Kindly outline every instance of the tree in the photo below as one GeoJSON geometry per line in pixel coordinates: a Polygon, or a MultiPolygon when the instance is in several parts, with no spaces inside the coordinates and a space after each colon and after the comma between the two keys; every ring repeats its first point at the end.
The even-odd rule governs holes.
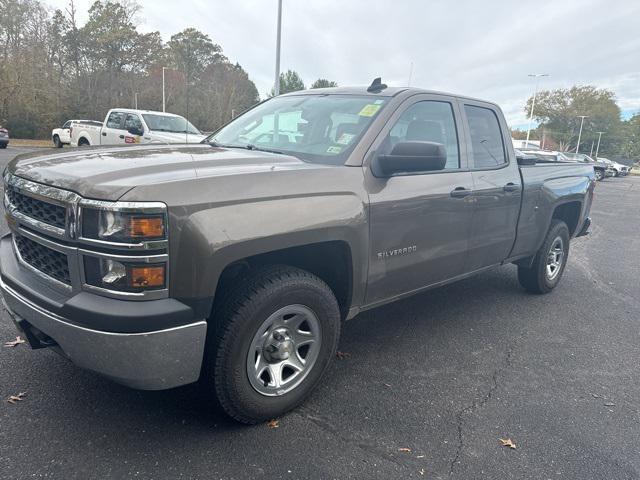
{"type": "MultiPolygon", "coordinates": [[[[620,110],[615,101],[615,94],[609,90],[599,89],[593,86],[575,86],[568,89],[561,89],[539,92],[536,101],[534,116],[541,123],[540,127],[544,128],[546,134],[552,137],[562,150],[574,149],[577,143],[581,120],[577,116],[584,115],[588,116],[584,121],[581,139],[581,151],[588,151],[593,140],[597,140],[597,131],[607,131],[612,132],[620,130],[620,110]]],[[[606,148],[608,143],[614,141],[614,136],[610,135],[601,146],[606,148]]],[[[532,97],[524,108],[526,112],[530,112],[532,97]]]]}
{"type": "Polygon", "coordinates": [[[209,36],[201,32],[194,28],[187,28],[181,32],[172,36],[167,45],[168,49],[169,58],[172,62],[172,67],[187,74],[191,78],[197,79],[208,66],[213,63],[218,63],[228,61],[222,54],[222,48],[218,45],[213,43],[209,36]]]}
{"type": "Polygon", "coordinates": [[[323,78],[320,78],[315,81],[312,84],[310,88],[312,89],[337,87],[338,86],[337,82],[328,80],[323,78]]]}
{"type": "MultiPolygon", "coordinates": [[[[287,70],[286,72],[280,74],[279,82],[280,90],[279,94],[283,94],[296,91],[303,90],[306,88],[302,79],[299,74],[295,71],[291,70],[287,70]]],[[[268,96],[274,96],[274,90],[273,88],[268,96]]]]}

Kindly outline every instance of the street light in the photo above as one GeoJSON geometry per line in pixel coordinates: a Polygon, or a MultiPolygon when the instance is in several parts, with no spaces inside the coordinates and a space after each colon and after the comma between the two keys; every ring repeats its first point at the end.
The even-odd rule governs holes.
{"type": "Polygon", "coordinates": [[[581,138],[581,134],[583,126],[584,119],[587,118],[588,118],[588,116],[582,115],[577,117],[577,118],[581,118],[581,122],[580,127],[578,141],[576,147],[576,154],[579,153],[579,147],[581,138]]]}
{"type": "Polygon", "coordinates": [[[596,151],[596,155],[595,156],[597,160],[598,156],[598,155],[600,143],[601,137],[604,132],[598,131],[600,132],[595,132],[599,134],[596,151]]]}
{"type": "Polygon", "coordinates": [[[163,114],[165,111],[165,73],[166,67],[162,67],[162,108],[163,114]]]}
{"type": "Polygon", "coordinates": [[[278,0],[277,32],[276,56],[275,75],[274,96],[278,96],[280,91],[280,58],[281,36],[281,30],[282,8],[282,0],[278,0]]]}
{"type": "Polygon", "coordinates": [[[529,125],[528,125],[526,141],[525,148],[528,148],[532,120],[537,93],[538,87],[539,77],[548,77],[550,74],[528,74],[529,77],[533,77],[536,79],[535,86],[534,94],[533,98],[530,112],[529,125]]]}

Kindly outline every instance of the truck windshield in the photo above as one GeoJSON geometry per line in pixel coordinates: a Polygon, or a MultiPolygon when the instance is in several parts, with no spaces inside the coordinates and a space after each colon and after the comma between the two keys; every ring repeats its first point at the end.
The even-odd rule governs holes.
{"type": "Polygon", "coordinates": [[[142,114],[143,117],[148,127],[151,131],[158,131],[178,133],[187,133],[199,135],[200,131],[192,125],[189,121],[182,117],[178,116],[172,116],[156,114],[142,114]]]}
{"type": "Polygon", "coordinates": [[[268,100],[245,113],[206,139],[210,143],[222,146],[275,151],[293,155],[305,161],[337,165],[344,164],[349,154],[387,101],[386,97],[376,97],[361,95],[320,94],[322,95],[299,95],[278,97],[268,100]]]}

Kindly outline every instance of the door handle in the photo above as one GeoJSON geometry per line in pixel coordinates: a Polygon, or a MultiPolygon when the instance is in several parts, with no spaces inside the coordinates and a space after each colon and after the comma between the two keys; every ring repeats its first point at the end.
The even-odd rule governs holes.
{"type": "Polygon", "coordinates": [[[450,192],[450,196],[456,198],[463,198],[469,196],[472,192],[473,191],[464,187],[456,187],[455,189],[450,192]]]}
{"type": "Polygon", "coordinates": [[[504,191],[507,192],[513,192],[520,191],[521,188],[520,185],[509,182],[503,188],[504,191]]]}
{"type": "Polygon", "coordinates": [[[107,136],[107,133],[106,132],[102,132],[102,136],[107,136]]]}
{"type": "Polygon", "coordinates": [[[124,135],[119,135],[119,137],[120,139],[124,139],[124,135]]]}

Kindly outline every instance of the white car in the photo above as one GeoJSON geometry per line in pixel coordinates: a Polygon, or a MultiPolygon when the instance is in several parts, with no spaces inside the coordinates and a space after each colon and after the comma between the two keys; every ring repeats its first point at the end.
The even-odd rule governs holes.
{"type": "Polygon", "coordinates": [[[625,165],[619,163],[603,157],[598,157],[599,161],[606,163],[609,165],[613,172],[613,176],[624,176],[628,175],[631,168],[629,166],[625,165]]]}
{"type": "Polygon", "coordinates": [[[70,128],[73,123],[78,123],[82,122],[99,126],[103,125],[99,121],[83,120],[69,120],[60,127],[53,129],[51,135],[52,141],[57,148],[61,148],[65,145],[69,145],[71,143],[70,128]]]}
{"type": "Polygon", "coordinates": [[[184,117],[173,114],[154,111],[116,108],[109,111],[103,124],[97,126],[85,122],[71,123],[71,146],[143,144],[154,143],[160,144],[183,143],[198,143],[206,137],[184,117]]]}

